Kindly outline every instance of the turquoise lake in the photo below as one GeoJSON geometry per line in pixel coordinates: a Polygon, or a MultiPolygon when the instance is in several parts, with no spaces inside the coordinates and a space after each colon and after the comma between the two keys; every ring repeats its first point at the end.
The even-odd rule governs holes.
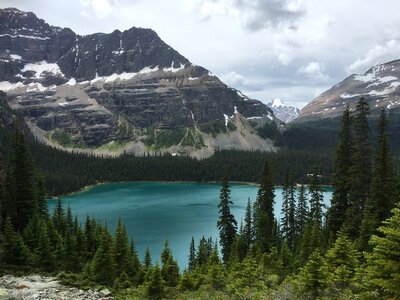
{"type": "MultiPolygon", "coordinates": [[[[134,182],[130,183],[113,183],[99,185],[80,193],[62,197],[65,209],[69,206],[83,225],[87,214],[101,222],[107,222],[109,228],[113,231],[120,216],[126,225],[129,236],[133,238],[141,260],[148,244],[151,249],[153,264],[156,260],[160,261],[160,253],[163,247],[165,239],[168,239],[174,256],[178,261],[181,271],[187,267],[187,260],[189,252],[189,243],[193,235],[197,245],[198,241],[203,235],[207,238],[211,236],[215,240],[218,236],[218,231],[216,225],[218,218],[218,209],[220,185],[209,183],[173,183],[151,182],[134,182]]],[[[258,189],[257,185],[231,184],[231,198],[234,203],[231,210],[239,224],[244,217],[247,199],[254,203],[258,189]]],[[[282,188],[275,188],[275,214],[279,219],[282,197],[282,188]]],[[[324,202],[328,204],[331,198],[332,190],[324,191],[324,202]]],[[[49,208],[52,213],[55,204],[55,200],[49,200],[49,208]]]]}

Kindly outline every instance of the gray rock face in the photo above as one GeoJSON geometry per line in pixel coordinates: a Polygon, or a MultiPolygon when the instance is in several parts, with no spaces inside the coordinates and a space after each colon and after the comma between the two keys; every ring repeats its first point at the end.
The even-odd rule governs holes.
{"type": "Polygon", "coordinates": [[[345,107],[349,104],[350,108],[354,108],[360,97],[364,97],[370,105],[372,115],[378,114],[383,107],[394,112],[399,111],[400,103],[400,59],[386,63],[377,65],[371,68],[365,73],[361,75],[354,74],[350,76],[320,95],[302,109],[299,117],[295,122],[300,122],[309,121],[326,118],[333,118],[341,115],[345,107]]]}
{"type": "Polygon", "coordinates": [[[230,117],[239,112],[243,119],[257,119],[259,123],[275,119],[272,111],[259,101],[247,98],[238,91],[227,86],[206,69],[192,64],[183,56],[163,42],[153,30],[134,27],[123,32],[116,30],[109,34],[99,33],[83,36],[77,35],[69,29],[51,26],[32,14],[9,8],[0,10],[0,89],[8,93],[8,102],[12,109],[24,116],[33,132],[44,139],[66,147],[84,147],[95,148],[113,141],[122,142],[146,143],[148,130],[165,131],[173,131],[189,128],[196,129],[200,135],[202,127],[227,127],[230,117]]]}

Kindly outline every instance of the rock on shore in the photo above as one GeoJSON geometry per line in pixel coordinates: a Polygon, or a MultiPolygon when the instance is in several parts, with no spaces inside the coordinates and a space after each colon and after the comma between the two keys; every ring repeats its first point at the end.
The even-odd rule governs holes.
{"type": "Polygon", "coordinates": [[[77,299],[96,299],[109,300],[114,299],[112,296],[110,291],[106,289],[99,291],[90,290],[84,291],[77,288],[65,286],[61,285],[55,277],[46,277],[38,275],[32,275],[20,277],[16,277],[11,275],[6,275],[0,278],[0,300],[11,299],[21,300],[46,299],[62,300],[77,299]]]}

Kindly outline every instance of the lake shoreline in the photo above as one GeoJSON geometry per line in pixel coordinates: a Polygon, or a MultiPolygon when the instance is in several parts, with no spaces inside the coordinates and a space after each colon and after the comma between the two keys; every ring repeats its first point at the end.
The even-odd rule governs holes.
{"type": "MultiPolygon", "coordinates": [[[[58,197],[69,196],[77,195],[91,190],[99,186],[104,185],[110,184],[135,183],[169,183],[173,184],[178,183],[187,183],[210,184],[216,184],[220,181],[201,181],[203,182],[195,181],[182,181],[184,180],[176,181],[155,181],[147,180],[145,181],[111,181],[97,182],[97,183],[85,186],[79,190],[74,192],[59,195],[50,197],[48,200],[57,199],[58,197]]],[[[231,181],[228,182],[231,184],[241,185],[254,186],[258,186],[261,184],[254,182],[231,181]]],[[[321,185],[322,188],[333,188],[333,185],[321,185]]],[[[275,185],[274,188],[281,188],[284,186],[279,185],[275,185]]],[[[303,184],[296,184],[294,188],[298,188],[303,184]]],[[[309,184],[304,184],[305,188],[309,184]]]]}

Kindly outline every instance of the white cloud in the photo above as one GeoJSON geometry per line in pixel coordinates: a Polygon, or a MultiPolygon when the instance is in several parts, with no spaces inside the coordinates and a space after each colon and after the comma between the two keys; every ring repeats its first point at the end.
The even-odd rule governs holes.
{"type": "Polygon", "coordinates": [[[364,58],[358,59],[347,68],[348,73],[364,73],[368,69],[373,66],[377,64],[400,58],[400,41],[396,40],[391,40],[382,45],[377,45],[372,48],[366,53],[364,58]]]}
{"type": "Polygon", "coordinates": [[[302,2],[299,0],[217,0],[183,0],[186,9],[196,16],[198,20],[206,20],[223,15],[229,15],[236,18],[241,23],[243,27],[249,30],[254,31],[266,28],[288,27],[295,28],[297,25],[297,21],[303,16],[304,12],[302,2]]]}
{"type": "MultiPolygon", "coordinates": [[[[112,13],[114,9],[117,4],[115,1],[111,0],[81,0],[81,3],[86,7],[90,7],[98,18],[103,19],[108,18],[112,13]]],[[[84,16],[89,15],[87,14],[89,13],[85,12],[80,13],[84,16]]]]}
{"type": "Polygon", "coordinates": [[[239,74],[234,71],[230,71],[221,75],[220,78],[224,83],[231,86],[236,86],[243,85],[247,82],[246,81],[245,77],[239,74]]]}
{"type": "Polygon", "coordinates": [[[323,73],[323,68],[322,68],[320,63],[318,62],[309,62],[306,66],[300,67],[297,72],[297,75],[302,76],[300,75],[304,75],[310,78],[315,79],[321,81],[325,81],[329,80],[329,76],[323,73]]]}

